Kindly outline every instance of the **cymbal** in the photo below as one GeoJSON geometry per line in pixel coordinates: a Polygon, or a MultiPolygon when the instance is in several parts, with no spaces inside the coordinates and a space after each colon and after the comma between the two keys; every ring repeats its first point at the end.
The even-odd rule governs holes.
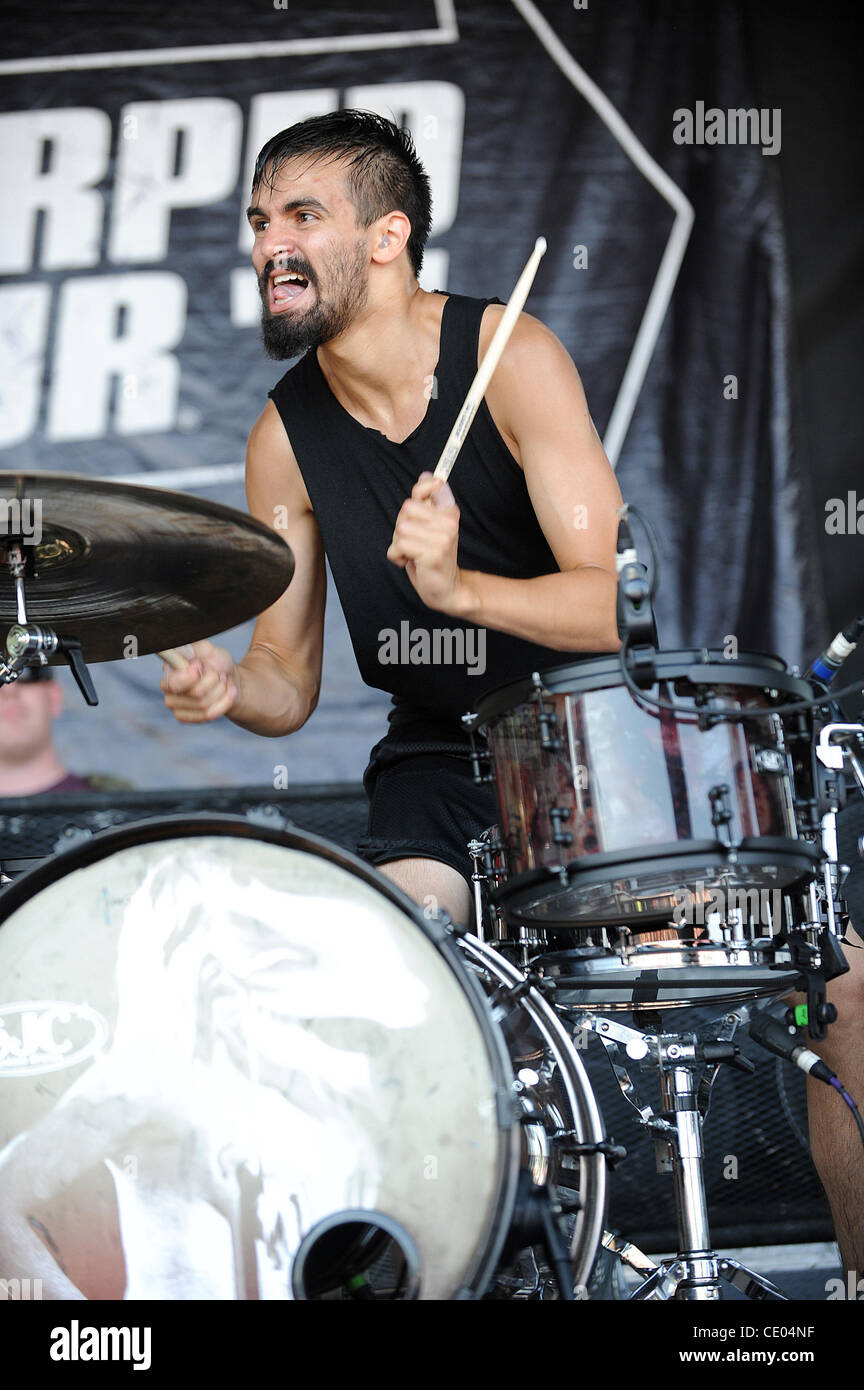
{"type": "Polygon", "coordinates": [[[268,526],[230,507],[177,492],[55,472],[9,472],[0,472],[0,642],[17,619],[15,583],[4,561],[8,539],[23,538],[22,553],[28,561],[24,587],[28,621],[50,627],[62,636],[80,640],[86,662],[110,661],[188,643],[228,630],[265,610],[282,594],[293,576],[294,560],[290,547],[268,526]]]}

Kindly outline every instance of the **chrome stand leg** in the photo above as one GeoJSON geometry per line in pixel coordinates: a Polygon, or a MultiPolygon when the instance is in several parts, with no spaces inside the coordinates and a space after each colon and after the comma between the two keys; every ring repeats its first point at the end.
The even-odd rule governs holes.
{"type": "Polygon", "coordinates": [[[728,1046],[745,1012],[727,1014],[719,1031],[720,1052],[716,1043],[700,1044],[695,1034],[647,1034],[614,1020],[587,1013],[577,1016],[574,1026],[597,1033],[603,1043],[623,1095],[655,1140],[659,1172],[671,1171],[674,1179],[678,1250],[676,1258],[655,1262],[626,1240],[605,1232],[602,1245],[617,1255],[621,1262],[642,1276],[642,1282],[630,1296],[631,1300],[715,1301],[721,1299],[724,1280],[753,1300],[789,1300],[775,1284],[731,1259],[719,1255],[712,1249],[704,1177],[703,1123],[719,1061],[732,1061],[728,1046]],[[656,1066],[660,1084],[663,1114],[657,1116],[650,1105],[641,1103],[620,1051],[624,1046],[630,1061],[656,1066]]]}
{"type": "Polygon", "coordinates": [[[678,1236],[678,1266],[682,1273],[675,1295],[678,1300],[711,1301],[720,1298],[720,1276],[717,1258],[711,1248],[703,1169],[702,1117],[697,1108],[694,1072],[688,1066],[674,1066],[660,1070],[660,1082],[664,1108],[671,1117],[676,1134],[669,1144],[675,1189],[678,1236]]]}

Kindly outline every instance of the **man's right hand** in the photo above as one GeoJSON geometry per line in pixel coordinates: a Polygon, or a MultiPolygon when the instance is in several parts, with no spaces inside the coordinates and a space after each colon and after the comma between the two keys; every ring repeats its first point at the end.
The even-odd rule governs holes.
{"type": "Polygon", "coordinates": [[[163,676],[160,687],[165,694],[165,704],[179,722],[192,724],[211,721],[227,713],[237,701],[238,694],[236,665],[229,651],[206,640],[175,649],[188,663],[184,670],[175,670],[163,662],[163,676]]]}

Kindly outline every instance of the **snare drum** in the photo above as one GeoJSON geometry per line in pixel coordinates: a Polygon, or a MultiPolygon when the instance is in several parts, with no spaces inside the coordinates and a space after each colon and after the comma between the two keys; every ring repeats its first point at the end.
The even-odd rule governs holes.
{"type": "MultiPolygon", "coordinates": [[[[550,1069],[564,1077],[562,1122],[592,1143],[602,1137],[588,1082],[561,1026],[531,991],[517,993],[508,973],[476,944],[469,954],[375,870],[316,837],[255,826],[241,819],[203,816],[141,823],[105,833],[47,862],[4,890],[0,902],[0,1264],[4,1277],[44,1275],[45,1295],[140,1299],[286,1299],[384,1296],[429,1299],[478,1297],[489,1286],[514,1219],[522,1172],[546,1182],[527,1146],[515,1079],[526,1059],[508,1048],[499,1015],[529,1010],[537,1076],[550,1069]]],[[[587,1163],[574,1277],[587,1281],[602,1229],[602,1157],[587,1163]]]]}
{"type": "MultiPolygon", "coordinates": [[[[538,973],[555,984],[555,1008],[559,1014],[591,1012],[649,1012],[717,1003],[726,1008],[739,1001],[787,992],[799,986],[799,971],[793,964],[788,942],[779,935],[766,935],[765,924],[757,920],[719,921],[698,903],[695,923],[639,924],[641,929],[633,932],[628,926],[600,927],[572,926],[567,935],[578,944],[556,949],[563,936],[532,926],[507,922],[491,900],[507,876],[502,867],[500,830],[494,825],[477,838],[483,867],[474,869],[479,889],[475,902],[478,931],[527,971],[538,973]]],[[[786,906],[785,896],[779,895],[781,906],[786,906]]]]}
{"type": "Polygon", "coordinates": [[[556,931],[625,924],[633,933],[669,920],[682,903],[736,891],[779,892],[813,877],[820,863],[820,850],[800,835],[796,809],[795,722],[772,712],[772,705],[812,696],[808,683],[791,675],[780,658],[752,654],[733,661],[708,650],[657,653],[658,690],[680,713],[639,705],[623,681],[618,657],[605,657],[558,668],[488,694],[478,707],[475,724],[485,732],[491,756],[508,877],[491,895],[508,922],[556,931]],[[746,712],[745,720],[710,722],[710,714],[720,711],[746,712]],[[696,705],[703,721],[688,712],[696,705]]]}

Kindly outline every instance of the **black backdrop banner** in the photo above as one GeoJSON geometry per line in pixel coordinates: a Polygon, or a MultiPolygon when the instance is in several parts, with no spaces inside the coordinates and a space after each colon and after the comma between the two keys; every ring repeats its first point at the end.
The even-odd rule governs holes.
{"type": "MultiPolygon", "coordinates": [[[[264,358],[244,214],[255,153],[271,133],[297,120],[344,104],[379,110],[410,126],[432,179],[436,216],[423,280],[427,287],[506,299],[538,234],[550,243],[527,307],[556,331],[575,359],[624,491],[655,522],[664,556],[657,621],[664,646],[740,645],[803,662],[825,638],[824,609],[790,437],[793,415],[788,384],[788,305],[775,163],[782,139],[781,112],[755,109],[737,3],[693,6],[684,0],[618,0],[613,9],[555,0],[400,0],[282,7],[259,0],[216,0],[205,9],[141,2],[130,8],[8,6],[7,59],[0,64],[3,223],[0,334],[3,358],[0,440],[4,467],[52,469],[156,482],[240,506],[244,439],[282,368],[264,358]]],[[[138,720],[129,770],[137,781],[201,780],[204,762],[218,779],[247,782],[268,776],[273,754],[251,751],[250,736],[225,723],[198,736],[203,763],[185,767],[173,754],[152,672],[99,671],[103,722],[138,720]]],[[[327,752],[300,776],[339,777],[359,770],[383,707],[373,700],[368,728],[344,725],[355,677],[344,629],[329,626],[324,695],[316,717],[328,729],[327,752]]]]}

